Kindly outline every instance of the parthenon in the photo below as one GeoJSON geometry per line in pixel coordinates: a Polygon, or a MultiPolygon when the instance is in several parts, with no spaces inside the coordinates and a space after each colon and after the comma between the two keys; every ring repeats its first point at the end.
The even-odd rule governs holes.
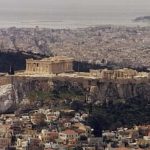
{"type": "Polygon", "coordinates": [[[26,73],[31,74],[54,74],[63,73],[72,72],[73,70],[73,63],[74,59],[69,57],[63,56],[54,56],[56,57],[52,57],[41,59],[42,60],[27,59],[26,62],[26,73]]]}

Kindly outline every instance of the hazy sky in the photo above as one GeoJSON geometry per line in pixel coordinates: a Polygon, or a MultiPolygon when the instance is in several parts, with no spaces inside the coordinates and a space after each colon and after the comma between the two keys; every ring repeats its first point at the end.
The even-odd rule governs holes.
{"type": "Polygon", "coordinates": [[[144,6],[146,10],[150,8],[150,0],[0,0],[0,9],[39,9],[37,8],[44,9],[48,9],[53,7],[51,6],[56,6],[62,9],[73,9],[78,8],[76,9],[95,8],[105,8],[114,7],[118,7],[122,8],[129,7],[129,9],[133,8],[134,10],[135,6],[139,9],[144,6]]]}
{"type": "Polygon", "coordinates": [[[91,20],[105,22],[106,20],[111,21],[116,21],[122,22],[125,20],[130,20],[136,18],[134,17],[145,16],[150,15],[150,0],[0,0],[0,21],[24,21],[35,20],[40,21],[63,20],[78,20],[80,21],[87,20],[91,22],[91,20]]]}

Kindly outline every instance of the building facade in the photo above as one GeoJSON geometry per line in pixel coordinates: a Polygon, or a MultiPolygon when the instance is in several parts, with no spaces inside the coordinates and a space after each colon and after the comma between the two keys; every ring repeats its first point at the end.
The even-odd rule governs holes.
{"type": "Polygon", "coordinates": [[[78,142],[79,137],[78,133],[73,130],[68,129],[59,133],[59,137],[64,143],[65,144],[76,144],[77,140],[78,142]]]}
{"type": "Polygon", "coordinates": [[[26,73],[31,74],[56,74],[61,73],[72,72],[73,70],[73,63],[74,59],[72,58],[71,58],[64,56],[54,56],[56,57],[52,57],[41,59],[42,60],[27,59],[26,62],[26,73]]]}

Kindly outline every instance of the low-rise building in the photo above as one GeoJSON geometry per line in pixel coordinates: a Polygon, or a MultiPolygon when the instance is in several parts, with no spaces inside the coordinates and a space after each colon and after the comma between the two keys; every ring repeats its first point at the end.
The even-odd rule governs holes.
{"type": "Polygon", "coordinates": [[[75,142],[77,142],[79,137],[78,133],[73,130],[68,130],[70,129],[63,131],[59,133],[59,137],[62,141],[63,139],[64,144],[68,144],[66,143],[70,144],[74,144],[73,145],[77,143],[75,142]]]}
{"type": "Polygon", "coordinates": [[[78,129],[79,132],[80,130],[81,134],[82,135],[83,135],[87,137],[89,137],[90,136],[92,131],[91,127],[88,126],[81,123],[76,123],[72,126],[78,129]]]}
{"type": "Polygon", "coordinates": [[[44,142],[46,143],[47,142],[51,142],[58,138],[58,132],[53,132],[46,130],[43,129],[41,132],[40,136],[39,134],[39,139],[44,142]]]}
{"type": "Polygon", "coordinates": [[[0,138],[0,149],[5,149],[9,147],[10,145],[11,147],[11,138],[7,138],[3,137],[5,138],[0,138]]]}

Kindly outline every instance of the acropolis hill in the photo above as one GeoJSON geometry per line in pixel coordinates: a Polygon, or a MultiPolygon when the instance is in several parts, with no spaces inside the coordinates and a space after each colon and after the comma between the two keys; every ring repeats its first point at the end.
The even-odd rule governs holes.
{"type": "Polygon", "coordinates": [[[35,60],[33,59],[26,59],[26,70],[19,72],[17,72],[13,75],[1,74],[0,81],[0,90],[1,88],[0,97],[1,101],[0,102],[0,111],[4,112],[13,106],[19,103],[24,99],[28,99],[29,93],[37,92],[44,93],[53,92],[58,94],[62,92],[66,93],[66,92],[79,94],[83,97],[79,100],[83,101],[97,103],[101,103],[110,101],[114,101],[118,99],[123,100],[127,100],[131,98],[135,98],[140,97],[141,99],[150,100],[150,77],[149,73],[145,72],[138,72],[135,70],[126,68],[114,70],[102,69],[95,70],[91,70],[88,72],[74,72],[72,66],[73,68],[73,59],[69,57],[60,56],[53,57],[35,60]],[[4,107],[6,98],[8,104],[4,107]]]}

